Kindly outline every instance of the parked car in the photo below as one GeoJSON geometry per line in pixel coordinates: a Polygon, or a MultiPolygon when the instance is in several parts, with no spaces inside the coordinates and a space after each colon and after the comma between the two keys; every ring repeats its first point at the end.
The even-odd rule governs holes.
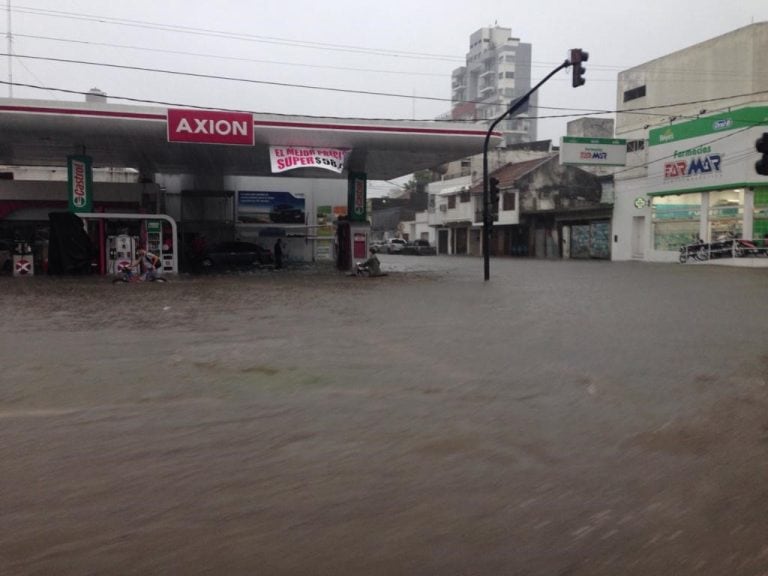
{"type": "Polygon", "coordinates": [[[298,208],[290,204],[279,204],[274,206],[270,213],[270,221],[276,223],[304,223],[304,211],[300,208],[298,208]]]}
{"type": "Polygon", "coordinates": [[[387,247],[386,251],[390,254],[396,253],[400,253],[407,244],[405,240],[398,238],[394,238],[387,241],[387,247]]]}
{"type": "Polygon", "coordinates": [[[238,268],[269,264],[273,262],[273,256],[270,250],[254,243],[241,241],[231,241],[218,244],[207,250],[201,259],[201,264],[203,268],[208,270],[217,269],[238,268]]]}
{"type": "Polygon", "coordinates": [[[370,247],[377,253],[386,251],[387,247],[387,242],[383,241],[377,241],[372,243],[370,247]]]}
{"type": "Polygon", "coordinates": [[[412,242],[407,244],[401,251],[402,254],[422,255],[436,255],[436,250],[427,240],[417,239],[412,242]]]}

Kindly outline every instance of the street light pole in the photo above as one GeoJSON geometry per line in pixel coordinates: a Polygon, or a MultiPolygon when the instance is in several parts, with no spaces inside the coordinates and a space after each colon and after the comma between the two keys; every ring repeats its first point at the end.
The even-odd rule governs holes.
{"type": "Polygon", "coordinates": [[[507,116],[513,113],[526,103],[532,94],[555,74],[571,65],[571,60],[566,60],[552,71],[536,85],[524,95],[514,102],[511,107],[495,120],[490,126],[488,130],[484,141],[483,158],[483,247],[484,269],[484,280],[488,282],[490,275],[490,258],[491,220],[488,162],[488,150],[491,134],[495,127],[507,116]]]}

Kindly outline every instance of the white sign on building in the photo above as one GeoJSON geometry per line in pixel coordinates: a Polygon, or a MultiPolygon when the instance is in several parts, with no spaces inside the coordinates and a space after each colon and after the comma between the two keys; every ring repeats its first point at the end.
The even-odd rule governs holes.
{"type": "Polygon", "coordinates": [[[626,139],[612,139],[577,137],[561,137],[560,144],[560,164],[611,166],[626,166],[626,139]]]}

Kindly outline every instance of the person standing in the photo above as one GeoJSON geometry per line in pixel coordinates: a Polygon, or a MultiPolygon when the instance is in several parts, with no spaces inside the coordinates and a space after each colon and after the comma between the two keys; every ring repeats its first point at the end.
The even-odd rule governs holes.
{"type": "Polygon", "coordinates": [[[274,246],[274,253],[275,269],[281,269],[283,265],[283,255],[282,242],[280,238],[278,238],[274,246]]]}

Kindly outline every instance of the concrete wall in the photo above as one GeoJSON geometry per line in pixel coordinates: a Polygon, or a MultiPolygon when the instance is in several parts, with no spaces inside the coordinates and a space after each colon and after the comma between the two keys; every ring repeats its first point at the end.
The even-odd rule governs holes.
{"type": "Polygon", "coordinates": [[[616,106],[618,111],[649,107],[660,107],[653,110],[653,115],[617,113],[616,136],[621,137],[646,125],[657,126],[669,120],[657,115],[680,116],[696,116],[704,108],[710,113],[756,101],[760,96],[745,96],[755,93],[768,90],[768,76],[765,72],[764,60],[768,51],[768,21],[750,25],[619,73],[616,106]],[[646,86],[646,93],[644,97],[624,102],[624,92],[641,86],[646,86]],[[713,103],[702,100],[727,98],[713,103]],[[669,103],[684,103],[675,107],[669,103]]]}

